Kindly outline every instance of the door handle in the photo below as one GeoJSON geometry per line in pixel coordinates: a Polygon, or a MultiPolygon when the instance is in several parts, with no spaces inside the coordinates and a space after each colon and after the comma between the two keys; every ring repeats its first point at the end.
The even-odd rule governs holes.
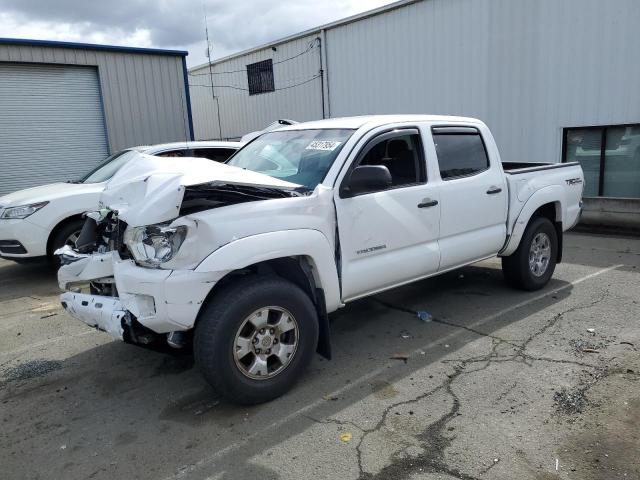
{"type": "Polygon", "coordinates": [[[490,195],[500,193],[502,190],[502,188],[501,188],[493,186],[489,188],[486,193],[490,195]]]}
{"type": "Polygon", "coordinates": [[[418,208],[427,208],[432,207],[438,205],[438,201],[436,200],[432,200],[428,198],[424,198],[422,202],[417,205],[418,208]]]}

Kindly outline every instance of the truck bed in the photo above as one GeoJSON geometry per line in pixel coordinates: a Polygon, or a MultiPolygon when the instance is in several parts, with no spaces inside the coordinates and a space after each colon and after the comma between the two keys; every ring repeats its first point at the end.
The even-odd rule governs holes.
{"type": "Polygon", "coordinates": [[[528,162],[502,162],[503,169],[505,173],[510,175],[542,170],[561,168],[577,165],[579,162],[559,163],[550,163],[528,162]]]}

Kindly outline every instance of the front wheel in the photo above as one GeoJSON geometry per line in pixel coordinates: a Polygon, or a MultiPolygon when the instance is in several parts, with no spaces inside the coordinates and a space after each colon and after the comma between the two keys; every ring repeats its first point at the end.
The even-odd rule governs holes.
{"type": "Polygon", "coordinates": [[[75,243],[77,240],[84,224],[84,219],[79,219],[70,221],[58,228],[50,241],[49,248],[47,254],[48,260],[53,267],[58,268],[59,266],[59,260],[53,253],[58,249],[68,245],[75,248],[75,243]]]}
{"type": "Polygon", "coordinates": [[[544,217],[539,217],[530,221],[524,233],[519,246],[512,255],[502,258],[502,267],[504,276],[508,283],[517,288],[530,291],[541,289],[548,283],[555,269],[558,249],[558,241],[556,229],[550,220],[544,217]]]}
{"type": "Polygon", "coordinates": [[[196,362],[206,379],[218,393],[233,403],[254,404],[265,402],[280,396],[292,387],[310,362],[317,345],[318,337],[318,322],[316,310],[308,295],[297,286],[279,277],[251,276],[237,281],[224,288],[205,306],[199,317],[194,333],[194,353],[196,362]]]}

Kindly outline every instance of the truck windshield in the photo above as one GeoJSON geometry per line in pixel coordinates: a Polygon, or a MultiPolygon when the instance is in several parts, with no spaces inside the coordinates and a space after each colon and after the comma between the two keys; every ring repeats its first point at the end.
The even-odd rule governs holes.
{"type": "Polygon", "coordinates": [[[80,179],[77,183],[98,183],[107,181],[126,163],[130,160],[131,156],[132,150],[125,150],[116,153],[106,158],[103,162],[80,179]]]}
{"type": "Polygon", "coordinates": [[[306,130],[297,130],[277,131],[264,134],[253,141],[240,150],[226,164],[268,175],[280,179],[302,185],[312,190],[323,180],[338,154],[355,130],[349,129],[310,129],[306,130]]]}

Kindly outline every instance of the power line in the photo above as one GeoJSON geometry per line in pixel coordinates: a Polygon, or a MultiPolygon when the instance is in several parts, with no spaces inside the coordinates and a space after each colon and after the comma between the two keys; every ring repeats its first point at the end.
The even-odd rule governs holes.
{"type": "MultiPolygon", "coordinates": [[[[249,91],[249,89],[247,88],[231,85],[213,85],[208,84],[204,85],[200,84],[191,84],[190,82],[189,87],[222,88],[227,88],[244,91],[249,91]]],[[[301,82],[283,87],[275,88],[274,91],[284,90],[296,87],[310,82],[320,77],[320,74],[317,74],[301,82]]]]}
{"type": "MultiPolygon", "coordinates": [[[[271,63],[275,65],[281,64],[295,59],[310,52],[314,48],[316,47],[318,38],[310,42],[307,48],[303,51],[293,56],[271,63]]],[[[236,73],[247,72],[247,68],[235,70],[207,73],[189,73],[190,76],[207,76],[212,75],[231,74],[236,73]]],[[[211,62],[209,62],[209,66],[211,66],[211,62]]]]}

